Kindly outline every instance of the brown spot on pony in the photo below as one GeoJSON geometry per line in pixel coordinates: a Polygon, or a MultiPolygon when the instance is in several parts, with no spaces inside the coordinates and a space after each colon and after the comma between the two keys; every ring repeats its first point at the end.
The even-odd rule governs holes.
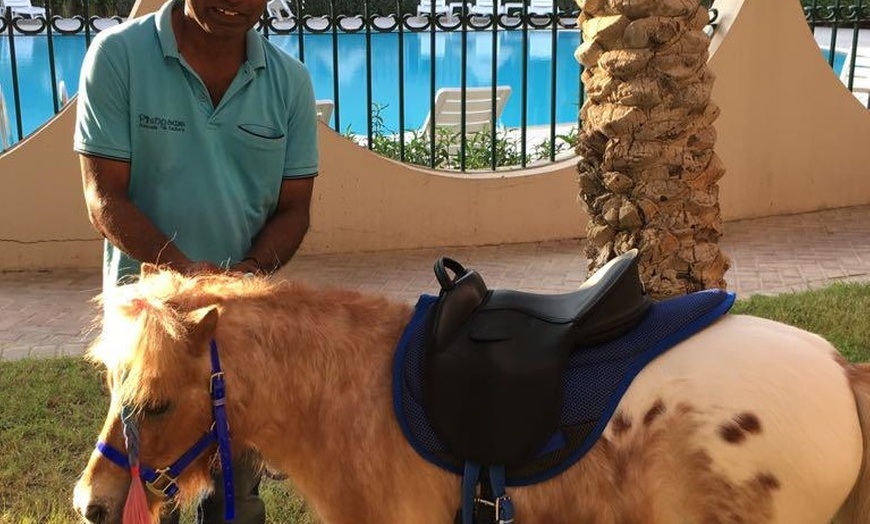
{"type": "Polygon", "coordinates": [[[738,414],[733,420],[720,426],[719,433],[722,439],[731,444],[738,444],[743,442],[747,438],[747,434],[756,434],[761,432],[761,424],[759,418],[752,413],[746,412],[738,414]]]}
{"type": "Polygon", "coordinates": [[[665,412],[666,408],[662,400],[661,399],[657,399],[644,416],[643,421],[644,425],[648,426],[661,415],[665,412]]]}
{"type": "MultiPolygon", "coordinates": [[[[394,347],[411,314],[411,307],[379,296],[338,289],[316,289],[299,283],[220,276],[187,277],[156,270],[106,296],[102,334],[90,350],[91,358],[105,366],[112,398],[98,439],[124,450],[119,413],[122,405],[139,406],[140,457],[143,464],[163,468],[211,427],[209,342],[216,341],[226,381],[226,404],[235,455],[255,448],[269,465],[287,474],[323,524],[450,524],[459,503],[459,478],[425,461],[409,446],[396,422],[391,403],[391,366],[394,347]]],[[[541,484],[507,489],[515,504],[517,521],[526,524],[712,524],[716,523],[827,524],[836,516],[838,524],[870,523],[870,459],[870,367],[845,364],[827,341],[799,329],[754,317],[727,315],[651,362],[632,382],[602,438],[569,470],[541,484]],[[736,447],[719,436],[722,417],[742,413],[731,423],[752,441],[736,447]],[[646,421],[628,431],[629,420],[646,421]]],[[[94,451],[75,489],[74,504],[83,516],[99,516],[102,524],[118,524],[130,481],[127,471],[94,451]]],[[[211,487],[211,471],[219,466],[214,445],[178,477],[179,504],[190,504],[211,487]]],[[[155,519],[164,500],[149,492],[149,504],[155,519]]]]}
{"type": "Polygon", "coordinates": [[[630,430],[632,425],[631,419],[626,416],[622,411],[616,411],[610,425],[611,430],[614,436],[621,436],[630,430]]]}

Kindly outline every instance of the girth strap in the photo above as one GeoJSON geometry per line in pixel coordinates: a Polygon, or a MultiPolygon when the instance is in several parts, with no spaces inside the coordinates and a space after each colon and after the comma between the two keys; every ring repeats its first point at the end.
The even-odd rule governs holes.
{"type": "Polygon", "coordinates": [[[514,509],[511,499],[506,493],[506,479],[504,466],[489,466],[484,469],[478,464],[468,461],[465,465],[462,480],[461,505],[456,524],[514,524],[514,509]],[[480,495],[477,495],[477,485],[481,484],[480,495]]]}

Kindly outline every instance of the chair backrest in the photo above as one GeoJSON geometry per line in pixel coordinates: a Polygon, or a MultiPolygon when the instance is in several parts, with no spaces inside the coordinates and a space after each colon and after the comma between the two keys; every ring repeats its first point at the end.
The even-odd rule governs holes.
{"type": "Polygon", "coordinates": [[[62,107],[66,105],[69,101],[69,96],[68,92],[66,88],[65,81],[62,79],[58,81],[57,89],[59,106],[62,107]]]}
{"type": "MultiPolygon", "coordinates": [[[[511,94],[511,86],[497,86],[495,90],[495,100],[493,104],[492,87],[483,87],[465,88],[465,135],[472,135],[490,127],[494,116],[497,122],[511,94]],[[493,114],[493,105],[495,110],[493,114]]],[[[429,136],[430,122],[434,118],[436,128],[448,128],[453,135],[461,132],[462,118],[462,89],[454,87],[438,89],[435,96],[435,111],[434,116],[430,113],[426,118],[419,132],[425,136],[429,136]]]]}
{"type": "Polygon", "coordinates": [[[431,13],[434,3],[434,12],[437,14],[447,14],[449,11],[449,7],[446,0],[420,0],[417,9],[418,15],[423,14],[431,13]]]}
{"type": "Polygon", "coordinates": [[[478,14],[491,14],[495,6],[499,6],[496,9],[501,13],[501,6],[499,0],[476,0],[473,6],[471,6],[471,12],[478,14]]]}
{"type": "Polygon", "coordinates": [[[281,21],[293,16],[293,12],[288,3],[283,0],[268,0],[266,7],[269,15],[281,21]]]}
{"type": "Polygon", "coordinates": [[[3,94],[2,86],[0,86],[0,151],[7,149],[11,146],[12,138],[12,133],[7,111],[5,98],[3,94]]]}
{"type": "Polygon", "coordinates": [[[329,125],[332,113],[334,108],[334,104],[333,100],[329,99],[316,100],[317,116],[318,120],[328,125],[329,125]]]}
{"type": "Polygon", "coordinates": [[[854,71],[852,81],[852,92],[856,92],[870,93],[870,49],[858,48],[855,54],[850,54],[845,62],[840,76],[843,83],[848,86],[849,84],[849,78],[854,62],[854,71]]]}
{"type": "Polygon", "coordinates": [[[30,0],[1,0],[2,7],[19,8],[28,8],[33,7],[30,0]]]}
{"type": "MultiPolygon", "coordinates": [[[[529,6],[528,10],[530,13],[545,14],[552,13],[554,10],[554,4],[553,0],[529,0],[529,6]]],[[[558,5],[556,5],[556,10],[558,10],[558,5]]]]}

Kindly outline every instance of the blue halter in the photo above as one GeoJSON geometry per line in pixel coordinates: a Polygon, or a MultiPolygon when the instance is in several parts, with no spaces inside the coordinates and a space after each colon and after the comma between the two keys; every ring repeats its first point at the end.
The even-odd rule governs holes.
{"type": "MultiPolygon", "coordinates": [[[[216,341],[212,340],[210,346],[212,373],[210,379],[210,393],[212,400],[213,423],[210,429],[174,463],[167,467],[155,469],[143,465],[140,469],[140,477],[151,491],[170,500],[176,496],[179,490],[177,480],[182,471],[201,455],[213,444],[217,444],[224,482],[225,521],[234,520],[234,496],[229,427],[227,420],[224,375],[221,369],[216,341]]],[[[112,462],[126,470],[130,470],[130,460],[127,454],[100,440],[95,447],[100,453],[112,462]]]]}

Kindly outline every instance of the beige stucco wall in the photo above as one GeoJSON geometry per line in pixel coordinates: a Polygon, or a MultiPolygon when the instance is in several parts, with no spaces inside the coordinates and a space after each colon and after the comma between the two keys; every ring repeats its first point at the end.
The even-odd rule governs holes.
{"type": "Polygon", "coordinates": [[[870,203],[870,114],[834,75],[809,31],[798,0],[717,0],[715,5],[723,15],[723,38],[714,42],[710,64],[717,76],[712,96],[722,110],[715,126],[718,133],[717,151],[728,170],[721,182],[721,206],[726,219],[745,218],[870,203]]]}
{"type": "MultiPolygon", "coordinates": [[[[710,64],[719,76],[713,94],[723,113],[717,123],[719,138],[717,149],[728,170],[722,183],[721,200],[726,219],[740,218],[870,203],[870,149],[865,146],[870,135],[870,116],[841,85],[822,58],[802,18],[798,0],[717,0],[722,22],[710,64]]],[[[314,196],[312,228],[301,249],[310,253],[518,242],[583,236],[586,216],[576,202],[573,162],[520,173],[451,176],[408,167],[376,156],[324,128],[320,133],[322,165],[314,196]]],[[[88,223],[80,193],[77,159],[70,149],[75,109],[71,106],[39,132],[0,158],[0,270],[99,265],[100,242],[88,223]]],[[[146,13],[160,5],[158,0],[139,1],[133,12],[146,13]]]]}

